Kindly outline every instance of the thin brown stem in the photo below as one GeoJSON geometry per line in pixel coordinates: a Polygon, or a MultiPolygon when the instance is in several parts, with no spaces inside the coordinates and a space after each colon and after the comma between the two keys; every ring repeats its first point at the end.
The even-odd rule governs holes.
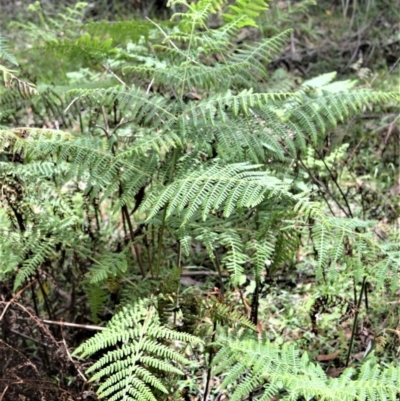
{"type": "Polygon", "coordinates": [[[366,277],[365,275],[362,283],[361,290],[359,295],[355,313],[352,330],[349,347],[347,356],[346,361],[346,367],[348,367],[349,366],[351,354],[354,342],[355,335],[357,326],[358,318],[360,311],[363,295],[366,285],[366,277]]]}
{"type": "MultiPolygon", "coordinates": [[[[214,355],[213,349],[210,345],[209,352],[208,365],[206,381],[206,382],[203,401],[207,401],[208,400],[208,396],[211,378],[211,365],[214,355]]],[[[215,341],[215,337],[217,328],[217,323],[218,322],[214,321],[213,328],[213,332],[211,342],[212,345],[215,341]]]]}

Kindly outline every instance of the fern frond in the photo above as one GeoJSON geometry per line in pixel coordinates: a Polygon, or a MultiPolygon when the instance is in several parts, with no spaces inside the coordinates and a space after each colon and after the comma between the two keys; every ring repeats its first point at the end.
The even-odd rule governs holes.
{"type": "Polygon", "coordinates": [[[399,94],[383,92],[375,92],[367,90],[361,90],[333,92],[326,92],[322,89],[321,91],[312,92],[305,95],[302,102],[294,106],[292,110],[288,109],[291,120],[299,132],[304,129],[314,133],[313,138],[315,144],[316,131],[323,134],[329,126],[335,127],[337,123],[345,121],[352,113],[356,113],[361,111],[363,107],[368,107],[372,104],[382,104],[387,103],[392,100],[400,99],[399,94]]]}
{"type": "Polygon", "coordinates": [[[230,91],[221,94],[215,95],[203,100],[190,105],[183,109],[182,114],[178,120],[181,127],[184,128],[189,124],[195,127],[200,123],[206,123],[210,126],[214,125],[215,121],[222,120],[224,123],[232,114],[235,118],[240,114],[247,116],[251,116],[251,108],[261,108],[268,104],[278,103],[282,100],[288,97],[296,96],[296,95],[284,93],[253,93],[252,89],[244,90],[235,95],[230,91]]]}
{"type": "Polygon", "coordinates": [[[122,311],[116,314],[110,322],[107,328],[90,339],[75,350],[74,354],[83,357],[91,355],[100,350],[114,348],[118,345],[118,349],[110,350],[86,371],[90,373],[97,372],[91,376],[91,381],[102,380],[98,390],[99,398],[108,396],[113,400],[123,400],[128,398],[132,400],[146,400],[157,401],[153,393],[155,389],[167,394],[169,392],[162,383],[161,378],[157,377],[155,372],[184,374],[175,364],[189,364],[190,362],[183,353],[173,349],[171,342],[178,341],[196,344],[202,342],[197,338],[188,334],[174,331],[160,325],[159,317],[154,306],[148,301],[144,300],[128,308],[124,307],[122,311]]]}
{"type": "Polygon", "coordinates": [[[147,94],[139,88],[133,87],[128,90],[120,86],[107,89],[75,89],[68,92],[67,97],[72,102],[82,102],[82,107],[113,107],[117,104],[120,111],[125,113],[129,113],[130,120],[134,121],[136,125],[142,126],[150,126],[155,130],[162,129],[166,130],[177,121],[174,113],[179,113],[181,105],[172,102],[162,96],[158,95],[147,94]]]}
{"type": "Polygon", "coordinates": [[[300,239],[298,233],[293,230],[285,230],[279,230],[276,235],[276,239],[274,248],[274,252],[272,256],[270,265],[268,268],[269,275],[273,275],[276,271],[284,266],[284,264],[289,265],[293,262],[297,251],[298,251],[300,243],[300,239]]]}
{"type": "Polygon", "coordinates": [[[259,166],[242,163],[231,164],[226,166],[215,163],[208,166],[204,166],[175,181],[162,190],[158,189],[157,193],[150,194],[141,207],[142,212],[148,211],[148,220],[164,207],[167,207],[167,217],[176,212],[180,213],[184,212],[182,219],[182,224],[187,223],[198,209],[201,209],[203,221],[212,212],[222,207],[224,216],[228,216],[237,208],[243,208],[254,207],[262,201],[265,196],[286,197],[291,195],[287,192],[287,185],[278,179],[262,171],[257,171],[259,166]]]}
{"type": "MultiPolygon", "coordinates": [[[[248,87],[255,83],[259,78],[265,77],[266,73],[266,66],[268,62],[272,61],[273,57],[280,52],[282,46],[290,35],[291,31],[287,30],[273,37],[260,42],[254,45],[247,45],[240,49],[234,54],[227,57],[225,63],[208,66],[197,63],[197,59],[195,65],[188,65],[183,62],[178,66],[172,65],[170,67],[156,68],[151,68],[147,66],[129,66],[124,68],[124,72],[131,72],[140,77],[153,79],[157,82],[169,85],[176,88],[180,88],[184,87],[189,89],[193,87],[202,88],[209,90],[218,87],[219,91],[237,86],[242,87],[248,87]]],[[[190,61],[191,58],[180,53],[176,56],[187,57],[190,61]]]]}
{"type": "Polygon", "coordinates": [[[92,258],[94,265],[89,271],[87,278],[90,284],[97,284],[101,282],[105,282],[109,278],[114,278],[126,272],[127,268],[127,262],[125,253],[118,253],[104,252],[103,254],[99,255],[95,258],[92,258]]]}
{"type": "Polygon", "coordinates": [[[121,159],[127,159],[133,157],[137,155],[150,155],[153,151],[160,157],[165,154],[174,149],[179,148],[183,148],[183,143],[182,139],[176,132],[172,131],[168,132],[168,131],[160,133],[155,133],[150,130],[150,131],[137,135],[139,137],[125,150],[121,151],[120,156],[121,159]]]}
{"type": "Polygon", "coordinates": [[[102,311],[108,295],[104,289],[98,285],[89,284],[84,287],[86,293],[88,297],[88,302],[90,309],[93,322],[98,323],[99,321],[99,316],[102,311]]]}
{"type": "MultiPolygon", "coordinates": [[[[380,287],[389,279],[393,292],[399,287],[398,261],[399,249],[398,244],[389,240],[382,244],[374,235],[375,222],[362,220],[355,218],[336,217],[327,215],[321,205],[315,202],[311,202],[305,198],[301,198],[295,207],[295,212],[299,212],[298,217],[303,214],[307,220],[312,219],[311,235],[317,255],[317,266],[316,275],[318,279],[324,278],[334,281],[338,274],[349,274],[359,283],[366,276],[380,287]],[[347,266],[345,272],[337,267],[341,265],[347,266]],[[351,257],[345,255],[350,251],[351,257]]],[[[308,232],[308,223],[304,226],[308,232]]]]}
{"type": "MultiPolygon", "coordinates": [[[[0,148],[13,144],[13,151],[34,154],[36,158],[48,158],[57,155],[57,163],[65,163],[64,180],[75,178],[82,180],[86,183],[86,192],[94,196],[102,192],[104,197],[109,196],[119,190],[121,184],[125,194],[119,198],[119,206],[123,205],[130,201],[139,189],[148,181],[151,174],[157,166],[157,159],[153,154],[150,158],[144,154],[137,156],[133,161],[130,156],[132,152],[122,152],[117,156],[113,155],[109,142],[105,139],[86,137],[75,137],[68,133],[56,130],[51,130],[27,128],[16,132],[8,130],[0,132],[0,148]],[[27,138],[19,138],[22,131],[27,138]]],[[[41,169],[45,168],[46,164],[41,164],[41,169]]]]}
{"type": "Polygon", "coordinates": [[[27,247],[25,244],[25,251],[27,254],[29,249],[31,252],[34,248],[34,254],[29,253],[24,261],[17,274],[14,283],[14,291],[18,288],[28,279],[33,275],[43,262],[44,262],[56,253],[56,242],[51,239],[46,239],[35,236],[37,242],[34,246],[30,240],[27,247]]]}
{"type": "MultiPolygon", "coordinates": [[[[154,45],[153,49],[162,52],[174,49],[178,53],[171,53],[174,54],[186,54],[190,50],[197,55],[201,54],[204,55],[219,53],[217,54],[227,55],[230,48],[230,38],[234,37],[238,32],[238,28],[235,23],[228,23],[216,29],[198,32],[191,32],[173,31],[169,34],[168,39],[165,39],[163,43],[167,43],[171,41],[175,43],[191,43],[192,47],[191,49],[183,50],[178,49],[165,45],[154,45]]],[[[184,57],[184,60],[193,59],[197,61],[197,58],[191,57],[184,57]]],[[[174,61],[180,58],[173,58],[174,61]]]]}
{"type": "MultiPolygon", "coordinates": [[[[156,28],[152,21],[136,19],[138,20],[120,21],[112,21],[114,22],[106,21],[92,21],[85,24],[85,30],[93,37],[98,37],[106,39],[112,38],[114,44],[126,43],[130,41],[136,43],[145,37],[146,41],[156,28]]],[[[171,26],[171,23],[167,21],[161,21],[157,23],[165,29],[171,26]]]]}
{"type": "Polygon", "coordinates": [[[99,62],[104,61],[106,57],[115,53],[112,46],[112,37],[106,40],[102,40],[98,37],[92,37],[89,33],[85,33],[80,37],[76,39],[68,39],[64,38],[50,41],[45,44],[45,51],[54,53],[74,61],[83,60],[95,61],[99,62]]]}
{"type": "MultiPolygon", "coordinates": [[[[226,2],[222,0],[200,0],[196,3],[189,3],[183,0],[172,0],[168,2],[172,6],[179,4],[185,4],[189,9],[184,13],[178,13],[174,14],[175,19],[178,17],[182,19],[182,26],[188,30],[192,26],[204,27],[209,16],[218,12],[226,2]]],[[[221,14],[226,21],[232,22],[233,20],[239,29],[245,26],[256,26],[255,19],[259,16],[261,12],[267,10],[267,6],[264,0],[259,0],[251,1],[247,0],[237,0],[234,5],[228,5],[228,12],[221,14]]]]}
{"type": "Polygon", "coordinates": [[[255,21],[258,16],[264,11],[268,9],[267,3],[263,0],[237,0],[234,5],[228,5],[229,13],[224,13],[223,16],[224,20],[228,21],[238,21],[238,27],[251,26],[257,26],[255,21]]]}
{"type": "Polygon", "coordinates": [[[192,30],[192,27],[206,27],[206,22],[210,15],[215,13],[219,11],[224,3],[224,0],[200,0],[196,3],[189,3],[185,0],[169,0],[168,2],[169,6],[173,7],[176,5],[183,5],[187,7],[186,12],[182,13],[175,13],[171,19],[181,19],[180,25],[183,30],[192,30]]]}
{"type": "Polygon", "coordinates": [[[232,310],[229,306],[219,302],[216,299],[211,305],[211,315],[213,320],[220,322],[225,325],[229,322],[229,327],[234,327],[234,325],[245,328],[255,331],[257,330],[255,325],[251,322],[250,322],[248,318],[242,314],[236,311],[232,310]]]}
{"type": "Polygon", "coordinates": [[[4,60],[16,66],[18,66],[18,62],[14,56],[8,52],[9,47],[8,46],[7,39],[6,41],[5,37],[0,34],[0,60],[4,60]]]}
{"type": "Polygon", "coordinates": [[[221,348],[213,360],[216,375],[220,372],[228,372],[221,385],[221,389],[232,387],[231,401],[239,401],[258,389],[262,390],[262,396],[258,399],[267,400],[283,392],[287,399],[298,399],[302,396],[306,399],[317,398],[325,400],[340,401],[366,401],[395,400],[399,393],[400,367],[383,368],[377,365],[371,366],[368,362],[363,365],[357,377],[355,369],[351,368],[345,370],[339,378],[328,378],[319,365],[310,362],[307,353],[300,357],[300,353],[292,345],[286,344],[282,347],[264,340],[260,341],[253,336],[244,334],[239,337],[223,338],[217,342],[221,348]]]}
{"type": "Polygon", "coordinates": [[[257,281],[261,279],[262,272],[266,270],[266,268],[270,262],[274,251],[274,241],[269,234],[268,236],[259,240],[255,238],[248,242],[246,246],[247,251],[251,253],[251,257],[253,264],[254,277],[257,281]]]}
{"type": "Polygon", "coordinates": [[[232,282],[236,287],[243,283],[244,279],[243,275],[244,271],[244,264],[248,262],[249,258],[245,252],[243,240],[238,233],[233,230],[226,230],[221,236],[220,240],[222,245],[226,246],[226,252],[222,260],[222,261],[226,266],[227,270],[231,273],[231,278],[232,282]]]}
{"type": "Polygon", "coordinates": [[[0,71],[3,75],[4,85],[12,90],[16,89],[22,98],[28,99],[34,95],[38,94],[38,92],[35,85],[19,78],[14,74],[15,71],[9,69],[0,64],[0,71]]]}
{"type": "Polygon", "coordinates": [[[390,285],[390,289],[393,294],[400,289],[400,273],[399,269],[400,251],[400,242],[398,241],[378,244],[382,259],[372,266],[373,277],[375,278],[378,288],[381,288],[389,279],[390,285]]]}

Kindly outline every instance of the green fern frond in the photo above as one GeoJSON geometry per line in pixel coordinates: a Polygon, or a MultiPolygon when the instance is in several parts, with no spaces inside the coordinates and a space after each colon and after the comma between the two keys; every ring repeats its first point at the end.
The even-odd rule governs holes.
{"type": "Polygon", "coordinates": [[[92,319],[94,323],[98,323],[100,314],[103,310],[104,305],[108,297],[107,293],[101,286],[97,285],[89,284],[84,287],[86,293],[88,297],[88,302],[90,309],[92,319]]]}
{"type": "MultiPolygon", "coordinates": [[[[374,236],[375,222],[352,218],[337,217],[327,215],[321,205],[315,202],[311,202],[305,198],[301,198],[295,207],[295,212],[305,216],[307,222],[312,218],[311,235],[317,255],[317,264],[316,275],[318,279],[324,278],[334,282],[339,274],[348,274],[359,283],[366,276],[380,288],[389,279],[394,292],[399,286],[398,261],[399,249],[397,243],[390,241],[383,243],[374,236]],[[337,268],[341,265],[346,266],[345,270],[337,268]],[[351,257],[345,256],[350,253],[351,257]]],[[[309,231],[309,222],[304,228],[309,231]]]]}
{"type": "MultiPolygon", "coordinates": [[[[171,55],[187,55],[181,60],[183,61],[192,59],[198,62],[197,58],[187,56],[188,52],[189,51],[193,52],[193,55],[203,55],[214,54],[227,55],[230,48],[230,39],[238,34],[238,27],[233,22],[222,26],[216,29],[190,33],[179,31],[172,31],[163,42],[163,45],[153,45],[153,49],[162,53],[167,52],[168,55],[168,50],[175,50],[171,55]],[[191,48],[183,50],[170,46],[166,46],[172,42],[174,43],[191,44],[191,48]]],[[[176,61],[180,57],[172,57],[172,60],[176,61]]]]}
{"type": "Polygon", "coordinates": [[[220,322],[224,325],[228,324],[229,327],[233,327],[237,326],[249,329],[253,331],[257,330],[256,326],[245,316],[243,314],[233,310],[229,306],[219,302],[216,299],[211,305],[211,314],[212,320],[220,322]]]}
{"type": "Polygon", "coordinates": [[[182,139],[176,132],[172,131],[168,132],[168,131],[160,133],[155,133],[151,130],[147,132],[143,132],[143,134],[138,134],[138,138],[125,150],[121,152],[119,157],[122,159],[127,159],[131,157],[135,157],[137,155],[148,155],[153,151],[160,157],[165,154],[174,149],[179,148],[183,148],[183,143],[182,139]]]}
{"type": "MultiPolygon", "coordinates": [[[[226,2],[223,0],[200,0],[196,3],[189,3],[183,0],[170,0],[168,4],[172,6],[179,4],[183,4],[189,9],[184,13],[178,13],[174,14],[175,18],[180,17],[182,20],[182,26],[188,30],[192,26],[204,26],[209,16],[218,12],[226,2]]],[[[261,12],[267,10],[267,6],[264,0],[259,0],[251,1],[247,0],[237,0],[234,5],[228,5],[228,12],[221,14],[226,21],[230,22],[234,21],[239,28],[246,26],[256,26],[255,19],[259,16],[261,12]]]]}
{"type": "Polygon", "coordinates": [[[293,262],[300,245],[300,240],[299,236],[297,232],[292,230],[280,230],[276,236],[276,240],[274,248],[274,252],[272,256],[270,265],[268,268],[269,275],[273,275],[277,270],[283,267],[285,263],[289,265],[293,262]]]}
{"type": "Polygon", "coordinates": [[[330,387],[335,389],[340,397],[340,390],[346,390],[349,394],[349,400],[366,400],[370,401],[391,400],[395,400],[400,394],[400,367],[389,366],[384,369],[377,365],[373,365],[369,362],[365,362],[362,366],[357,378],[352,380],[347,380],[347,375],[343,374],[343,379],[339,378],[340,385],[340,389],[336,390],[333,384],[332,380],[330,387]]]}
{"type": "Polygon", "coordinates": [[[98,37],[93,37],[88,33],[86,33],[78,38],[73,40],[65,39],[61,39],[50,41],[46,43],[45,50],[49,52],[53,52],[67,58],[75,60],[75,63],[78,59],[96,61],[100,62],[105,60],[106,57],[114,53],[112,45],[112,37],[106,40],[102,40],[98,37]]]}
{"type": "Polygon", "coordinates": [[[15,279],[14,284],[14,291],[22,285],[39,267],[46,260],[56,253],[55,252],[56,244],[54,240],[51,239],[47,240],[43,239],[37,242],[34,247],[35,251],[33,255],[29,256],[25,260],[18,272],[15,279]]]}
{"type": "Polygon", "coordinates": [[[141,127],[146,126],[150,126],[156,130],[161,129],[166,130],[176,123],[176,118],[175,113],[179,113],[181,105],[170,101],[162,96],[158,95],[147,94],[139,88],[133,87],[128,90],[123,87],[120,86],[107,89],[96,89],[92,90],[88,89],[75,89],[68,92],[67,97],[70,102],[78,102],[84,107],[114,107],[116,104],[121,112],[129,112],[129,118],[141,127]]]}
{"type": "Polygon", "coordinates": [[[255,21],[264,10],[265,12],[268,8],[266,1],[262,0],[237,0],[234,5],[228,5],[229,13],[224,13],[223,16],[224,20],[228,21],[238,21],[238,27],[251,26],[257,26],[255,21]]]}
{"type": "Polygon", "coordinates": [[[23,250],[24,244],[23,240],[20,235],[4,227],[10,224],[1,213],[0,216],[0,220],[2,227],[0,231],[0,235],[2,239],[0,242],[0,257],[2,261],[2,268],[0,274],[0,279],[2,280],[7,278],[11,275],[17,270],[19,265],[23,262],[25,256],[23,250]]]}
{"type": "Polygon", "coordinates": [[[232,161],[250,161],[255,164],[262,163],[268,155],[272,156],[275,160],[284,160],[284,155],[281,145],[272,136],[268,135],[268,131],[258,124],[254,124],[248,119],[238,119],[234,126],[229,122],[216,122],[212,130],[199,129],[200,132],[209,132],[215,135],[217,145],[216,149],[218,156],[225,160],[232,161]]]}
{"type": "Polygon", "coordinates": [[[168,0],[168,6],[173,7],[176,5],[183,5],[187,7],[186,12],[182,13],[175,13],[172,18],[173,19],[181,18],[180,26],[184,30],[192,31],[192,27],[206,27],[206,22],[211,14],[217,13],[221,8],[224,2],[223,0],[200,0],[196,3],[189,3],[185,0],[168,0]]]}
{"type": "Polygon", "coordinates": [[[295,131],[307,130],[314,133],[312,139],[316,143],[316,132],[323,134],[329,126],[335,127],[337,123],[345,121],[352,113],[356,113],[361,111],[363,107],[368,107],[372,104],[384,104],[400,98],[398,93],[376,92],[365,90],[357,90],[345,92],[324,92],[322,88],[322,92],[310,92],[303,96],[303,100],[300,104],[294,105],[293,110],[287,109],[289,117],[298,129],[295,131]]]}
{"type": "Polygon", "coordinates": [[[90,284],[98,284],[102,282],[104,283],[108,278],[115,278],[127,271],[127,259],[125,253],[117,253],[105,252],[102,254],[95,257],[97,258],[92,258],[94,265],[89,271],[87,278],[90,284]]]}
{"type": "MultiPolygon", "coordinates": [[[[109,142],[105,139],[85,137],[75,137],[70,134],[55,130],[35,129],[27,128],[22,131],[27,138],[20,138],[18,132],[8,131],[0,131],[0,146],[9,146],[12,142],[14,151],[34,154],[37,159],[56,156],[58,163],[65,162],[65,180],[75,178],[84,180],[86,184],[86,192],[94,196],[103,191],[104,198],[119,190],[120,184],[125,191],[124,196],[120,197],[120,205],[125,205],[148,180],[157,165],[157,159],[153,156],[149,157],[144,155],[138,156],[132,161],[129,152],[125,155],[122,151],[116,158],[112,153],[109,142]]],[[[40,169],[45,167],[42,163],[40,169]]]]}
{"type": "Polygon", "coordinates": [[[4,60],[9,62],[11,64],[18,66],[18,62],[14,56],[10,53],[8,51],[9,47],[8,46],[7,39],[6,41],[5,37],[0,34],[0,60],[4,60]]]}
{"type": "Polygon", "coordinates": [[[245,252],[243,240],[237,232],[232,229],[224,232],[221,236],[220,240],[222,245],[226,246],[226,251],[224,256],[222,260],[227,269],[231,274],[231,280],[234,286],[238,286],[243,283],[244,279],[243,275],[244,271],[244,265],[249,261],[249,257],[245,252]]]}
{"type": "Polygon", "coordinates": [[[235,118],[241,114],[248,116],[252,115],[252,108],[262,108],[263,106],[272,104],[275,102],[279,103],[284,99],[288,97],[296,96],[296,95],[284,93],[253,93],[252,89],[242,91],[235,95],[230,91],[216,95],[210,97],[201,101],[189,105],[184,109],[178,121],[181,127],[184,128],[190,124],[195,127],[200,123],[206,123],[210,126],[214,125],[215,121],[222,120],[224,123],[232,114],[235,118]]]}
{"type": "Polygon", "coordinates": [[[186,224],[198,209],[201,209],[203,221],[212,212],[222,207],[224,216],[228,217],[235,209],[254,207],[262,201],[265,196],[290,197],[286,184],[265,172],[257,170],[259,166],[242,163],[231,164],[226,166],[215,163],[208,166],[203,166],[199,169],[191,172],[184,177],[176,180],[165,188],[149,195],[141,207],[142,212],[148,211],[148,220],[164,207],[167,207],[167,217],[176,212],[183,213],[182,224],[186,224]]]}
{"type": "Polygon", "coordinates": [[[114,401],[127,399],[157,401],[153,392],[157,390],[168,395],[168,390],[163,384],[160,378],[156,376],[156,372],[164,373],[183,374],[182,370],[175,365],[185,365],[191,363],[183,353],[173,349],[171,342],[175,341],[197,344],[201,342],[198,338],[188,334],[174,331],[160,325],[159,318],[155,308],[149,301],[144,300],[128,308],[126,306],[121,312],[117,313],[109,323],[107,328],[87,341],[75,350],[74,354],[83,357],[91,355],[100,350],[107,350],[105,355],[90,367],[86,372],[93,373],[91,381],[101,380],[98,390],[99,397],[110,397],[114,401]]]}
{"type": "MultiPolygon", "coordinates": [[[[156,68],[150,68],[147,66],[130,66],[124,68],[124,72],[131,72],[140,77],[153,79],[157,82],[162,83],[167,83],[171,86],[177,88],[185,87],[189,89],[193,87],[202,88],[209,90],[216,87],[220,90],[232,88],[236,85],[248,87],[256,82],[256,80],[266,75],[266,66],[268,62],[272,61],[274,55],[278,54],[290,35],[291,31],[287,30],[273,37],[260,42],[254,45],[246,45],[233,54],[226,57],[225,63],[208,66],[197,63],[197,59],[195,65],[186,65],[183,61],[179,66],[171,65],[170,67],[156,68]]],[[[179,52],[177,55],[187,58],[179,52]]],[[[220,54],[221,48],[217,50],[220,54]]]]}
{"type": "Polygon", "coordinates": [[[378,262],[372,266],[373,275],[376,281],[377,287],[380,288],[389,280],[391,293],[393,294],[400,289],[400,274],[398,266],[399,266],[400,254],[400,241],[396,240],[398,241],[389,242],[377,245],[380,252],[381,261],[378,257],[378,262]]]}
{"type": "Polygon", "coordinates": [[[271,235],[267,235],[263,238],[259,239],[254,238],[247,243],[246,248],[248,252],[250,252],[253,265],[254,276],[256,281],[260,280],[262,274],[270,263],[275,248],[274,243],[275,242],[271,235]]]}
{"type": "Polygon", "coordinates": [[[323,272],[328,262],[328,249],[330,248],[330,244],[331,232],[330,234],[331,226],[328,224],[324,224],[324,221],[319,221],[318,224],[314,224],[312,228],[312,234],[315,246],[317,253],[318,262],[318,266],[316,274],[317,279],[321,280],[323,276],[323,272]]]}
{"type": "Polygon", "coordinates": [[[302,396],[306,399],[317,398],[331,401],[366,401],[395,400],[399,393],[400,367],[383,368],[377,365],[373,366],[366,362],[356,377],[356,370],[352,368],[344,370],[340,378],[328,378],[319,365],[310,362],[307,354],[300,355],[299,351],[291,345],[286,344],[282,347],[264,340],[260,341],[249,335],[242,335],[238,338],[223,338],[217,342],[221,348],[213,360],[216,375],[220,372],[228,372],[221,385],[221,389],[229,387],[233,390],[230,397],[230,401],[238,401],[257,391],[260,395],[259,399],[268,400],[279,394],[284,395],[286,399],[298,399],[302,396]]]}
{"type": "MultiPolygon", "coordinates": [[[[112,38],[114,44],[119,44],[129,42],[137,43],[144,37],[147,41],[149,37],[156,29],[155,25],[150,20],[139,20],[119,21],[103,21],[89,22],[85,24],[85,30],[93,37],[98,37],[106,39],[112,38]]],[[[169,21],[162,21],[157,24],[165,29],[166,29],[172,25],[169,21]]]]}

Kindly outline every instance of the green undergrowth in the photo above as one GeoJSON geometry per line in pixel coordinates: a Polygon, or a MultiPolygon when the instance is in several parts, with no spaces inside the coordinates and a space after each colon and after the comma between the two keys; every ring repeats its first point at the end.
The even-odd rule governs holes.
{"type": "MultiPolygon", "coordinates": [[[[63,389],[73,382],[76,390],[87,391],[86,376],[97,397],[109,400],[220,400],[222,396],[230,400],[395,400],[399,397],[400,369],[397,362],[400,336],[398,304],[399,285],[398,180],[398,95],[390,70],[363,70],[360,63],[345,78],[319,64],[320,72],[302,75],[298,70],[282,66],[288,46],[296,46],[296,36],[316,41],[321,33],[309,17],[315,1],[302,1],[289,8],[288,2],[245,1],[202,0],[196,2],[171,1],[172,21],[143,20],[108,22],[87,20],[87,4],[80,3],[46,19],[39,4],[30,6],[35,22],[10,24],[6,35],[0,35],[0,70],[5,85],[0,89],[0,174],[2,210],[0,214],[0,280],[7,292],[19,300],[36,332],[24,332],[3,308],[10,325],[8,344],[37,365],[45,377],[56,377],[63,389]],[[67,349],[66,354],[43,350],[44,338],[28,344],[22,339],[37,333],[67,349]],[[63,326],[61,331],[43,329],[42,325],[61,319],[76,326],[63,326]],[[51,358],[64,358],[64,365],[58,377],[51,367],[51,358]],[[14,35],[18,44],[25,37],[19,51],[8,38],[14,35]],[[93,337],[85,328],[98,331],[93,337]],[[290,24],[302,20],[297,29],[290,24]]],[[[10,393],[18,395],[18,386],[9,381],[10,393]]],[[[339,10],[324,10],[328,17],[339,10]]]]}

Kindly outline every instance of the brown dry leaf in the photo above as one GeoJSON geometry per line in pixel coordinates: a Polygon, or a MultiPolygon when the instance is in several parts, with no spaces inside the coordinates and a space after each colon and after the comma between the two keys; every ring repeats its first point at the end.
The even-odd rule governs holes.
{"type": "Polygon", "coordinates": [[[335,351],[334,353],[328,354],[323,354],[317,355],[316,360],[320,362],[329,361],[335,359],[339,355],[339,351],[335,351]]]}
{"type": "Polygon", "coordinates": [[[186,96],[191,100],[202,100],[202,96],[194,92],[189,92],[186,96]]]}
{"type": "Polygon", "coordinates": [[[344,370],[346,368],[330,368],[325,372],[328,377],[333,378],[339,377],[344,370]]]}

